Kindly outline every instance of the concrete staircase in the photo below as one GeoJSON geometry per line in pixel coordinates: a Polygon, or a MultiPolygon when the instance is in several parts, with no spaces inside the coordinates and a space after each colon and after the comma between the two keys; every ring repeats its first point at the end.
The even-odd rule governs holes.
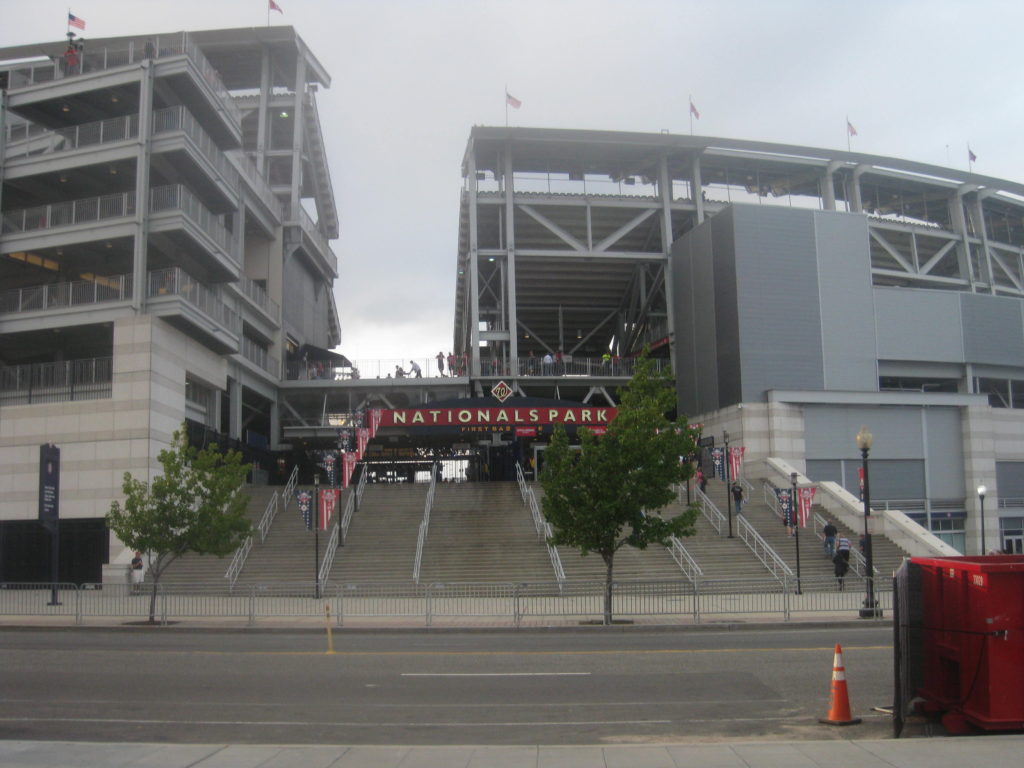
{"type": "MultiPolygon", "coordinates": [[[[234,552],[224,557],[187,553],[171,564],[161,578],[161,584],[180,586],[197,585],[228,585],[224,575],[232,560],[234,552]]],[[[243,492],[249,496],[247,516],[254,528],[258,524],[272,495],[281,490],[281,486],[272,486],[259,485],[246,487],[243,492]]],[[[253,553],[259,545],[254,544],[253,553]]],[[[145,582],[150,583],[148,577],[145,582]]]]}
{"type": "Polygon", "coordinates": [[[488,482],[480,483],[438,484],[436,488],[428,536],[422,558],[420,583],[457,582],[554,583],[554,573],[544,542],[537,536],[529,510],[524,504],[516,482],[488,482]]]}
{"type": "MultiPolygon", "coordinates": [[[[764,500],[762,484],[758,482],[751,497],[744,502],[743,515],[748,521],[790,567],[796,574],[796,548],[795,537],[791,537],[780,519],[764,500]]],[[[833,578],[834,573],[831,561],[824,552],[822,540],[809,523],[808,528],[800,528],[800,571],[802,577],[812,577],[833,578]]],[[[895,544],[883,536],[877,535],[872,537],[874,565],[880,578],[889,578],[891,574],[908,555],[895,544]]],[[[717,480],[709,480],[707,494],[719,507],[721,511],[726,512],[726,485],[717,480]]],[[[840,535],[846,535],[855,549],[861,535],[847,528],[838,521],[833,519],[840,535]]],[[[827,519],[831,519],[821,506],[813,505],[812,510],[827,519]]]]}
{"type": "Polygon", "coordinates": [[[242,570],[236,582],[236,586],[276,583],[298,583],[313,584],[326,549],[331,529],[336,525],[350,491],[344,491],[338,508],[329,525],[329,530],[317,533],[306,529],[304,521],[294,497],[286,510],[280,507],[265,541],[261,544],[257,538],[242,570]],[[319,545],[317,554],[317,537],[319,545]]]}
{"type": "Polygon", "coordinates": [[[424,484],[404,484],[371,484],[366,486],[359,511],[353,514],[346,543],[338,548],[327,584],[351,583],[411,582],[415,558],[418,530],[422,517],[428,486],[424,484]]]}

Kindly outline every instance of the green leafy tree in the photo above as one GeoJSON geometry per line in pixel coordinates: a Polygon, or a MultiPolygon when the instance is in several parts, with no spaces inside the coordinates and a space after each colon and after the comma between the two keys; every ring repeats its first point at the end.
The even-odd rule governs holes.
{"type": "Polygon", "coordinates": [[[613,562],[616,552],[626,544],[643,550],[651,543],[666,544],[673,537],[693,535],[696,508],[666,520],[655,513],[677,498],[674,487],[692,474],[691,462],[680,460],[695,453],[695,440],[684,419],[674,423],[665,415],[675,408],[675,395],[672,379],[666,372],[654,373],[654,363],[644,356],[637,360],[636,372],[627,389],[623,390],[616,418],[609,424],[605,435],[598,436],[586,429],[580,429],[580,451],[571,450],[565,430],[557,427],[547,450],[541,483],[544,490],[543,511],[554,532],[550,543],[578,548],[583,556],[595,551],[607,565],[604,601],[604,624],[612,623],[613,562]]]}
{"type": "Polygon", "coordinates": [[[250,465],[242,463],[240,452],[230,450],[223,455],[215,444],[200,451],[189,445],[184,425],[174,436],[172,446],[160,452],[158,458],[164,473],[149,483],[134,478],[126,471],[123,482],[124,503],[114,501],[106,518],[109,527],[126,546],[148,553],[149,563],[148,573],[152,580],[149,619],[154,624],[159,580],[170,564],[187,552],[224,556],[234,551],[252,530],[245,514],[248,498],[240,491],[250,465]]]}

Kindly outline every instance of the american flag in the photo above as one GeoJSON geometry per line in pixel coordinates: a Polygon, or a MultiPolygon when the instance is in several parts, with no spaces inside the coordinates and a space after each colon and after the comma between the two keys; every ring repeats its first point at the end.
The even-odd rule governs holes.
{"type": "Polygon", "coordinates": [[[85,20],[72,14],[69,11],[68,16],[68,24],[69,26],[77,28],[81,30],[85,30],[86,26],[85,20]]]}
{"type": "Polygon", "coordinates": [[[519,109],[523,103],[518,99],[510,94],[506,90],[506,103],[515,109],[519,109]]]}
{"type": "Polygon", "coordinates": [[[700,118],[700,114],[697,108],[694,104],[691,97],[689,104],[689,110],[691,114],[699,120],[700,118]]]}
{"type": "Polygon", "coordinates": [[[273,0],[269,0],[269,10],[273,10],[283,14],[283,11],[279,5],[273,0]]]}

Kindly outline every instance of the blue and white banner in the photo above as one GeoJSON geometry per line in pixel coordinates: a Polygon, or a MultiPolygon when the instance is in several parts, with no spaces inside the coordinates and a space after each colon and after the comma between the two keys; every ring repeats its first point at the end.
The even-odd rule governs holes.
{"type": "Polygon", "coordinates": [[[781,513],[785,525],[790,526],[793,524],[793,514],[792,491],[788,488],[775,488],[774,491],[777,497],[779,512],[781,513]]]}
{"type": "Polygon", "coordinates": [[[720,448],[713,448],[710,452],[712,460],[714,473],[720,480],[725,481],[725,453],[723,448],[719,447],[720,448]]]}

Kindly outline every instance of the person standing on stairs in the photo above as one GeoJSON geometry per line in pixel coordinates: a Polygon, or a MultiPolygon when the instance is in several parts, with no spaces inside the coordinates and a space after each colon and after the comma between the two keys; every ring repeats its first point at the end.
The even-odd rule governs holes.
{"type": "Polygon", "coordinates": [[[827,520],[823,530],[824,542],[824,548],[826,556],[831,560],[835,553],[835,546],[837,533],[837,529],[831,521],[827,520]]]}
{"type": "Polygon", "coordinates": [[[731,491],[733,498],[737,515],[741,514],[744,500],[744,492],[742,486],[736,481],[732,486],[731,491]]]}

